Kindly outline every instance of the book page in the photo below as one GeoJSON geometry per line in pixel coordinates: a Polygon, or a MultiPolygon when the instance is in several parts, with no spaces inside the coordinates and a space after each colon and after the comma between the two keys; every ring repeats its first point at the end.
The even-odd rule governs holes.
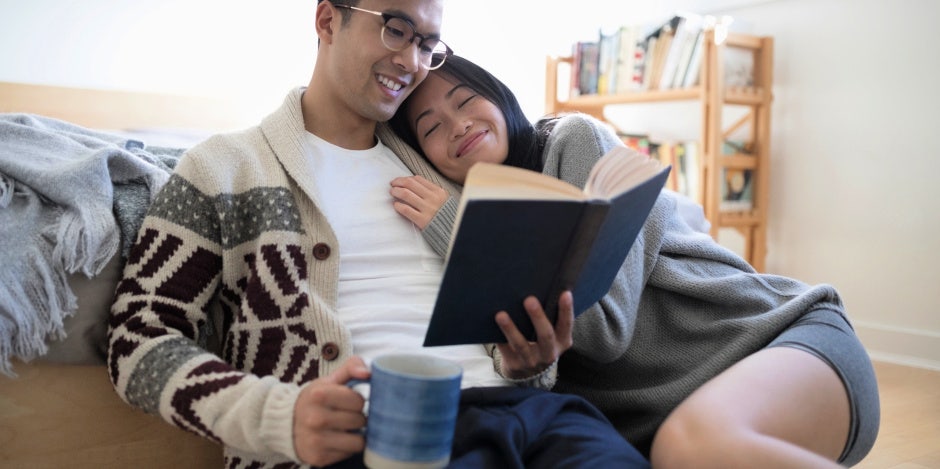
{"type": "Polygon", "coordinates": [[[657,160],[624,146],[617,146],[600,158],[592,169],[585,186],[584,192],[590,197],[608,199],[624,192],[647,180],[664,169],[661,163],[657,160]]]}
{"type": "Polygon", "coordinates": [[[578,187],[550,176],[530,170],[514,167],[490,163],[477,163],[471,167],[464,185],[463,194],[463,199],[543,199],[582,200],[586,198],[585,193],[578,187]]]}
{"type": "Polygon", "coordinates": [[[467,175],[458,206],[449,246],[447,259],[459,228],[468,200],[490,200],[494,199],[511,200],[585,200],[589,198],[586,193],[576,186],[551,176],[530,170],[498,164],[481,162],[473,165],[467,175]]]}

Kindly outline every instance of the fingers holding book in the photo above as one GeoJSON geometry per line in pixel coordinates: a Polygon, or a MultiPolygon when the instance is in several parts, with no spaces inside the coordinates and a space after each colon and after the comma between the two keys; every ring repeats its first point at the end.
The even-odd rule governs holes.
{"type": "Polygon", "coordinates": [[[530,377],[542,372],[556,361],[562,353],[571,347],[573,342],[572,334],[574,317],[572,292],[566,291],[559,296],[557,321],[553,325],[540,302],[533,295],[524,299],[524,306],[536,332],[536,342],[528,341],[505,311],[500,311],[495,317],[497,324],[507,339],[506,343],[496,344],[502,355],[502,371],[505,376],[512,379],[520,379],[530,377]]]}

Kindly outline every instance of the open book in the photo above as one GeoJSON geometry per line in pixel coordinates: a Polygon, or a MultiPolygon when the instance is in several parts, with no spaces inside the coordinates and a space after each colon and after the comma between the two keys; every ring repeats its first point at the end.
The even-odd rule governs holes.
{"type": "Polygon", "coordinates": [[[480,163],[473,166],[466,179],[448,252],[444,274],[424,344],[430,346],[506,342],[505,338],[495,321],[495,313],[506,310],[521,332],[532,341],[535,337],[534,328],[523,306],[523,299],[532,294],[539,299],[553,323],[557,315],[557,301],[563,290],[572,289],[576,316],[606,294],[665,183],[670,169],[657,161],[624,147],[617,147],[596,162],[583,190],[556,178],[532,171],[508,166],[480,163]]]}

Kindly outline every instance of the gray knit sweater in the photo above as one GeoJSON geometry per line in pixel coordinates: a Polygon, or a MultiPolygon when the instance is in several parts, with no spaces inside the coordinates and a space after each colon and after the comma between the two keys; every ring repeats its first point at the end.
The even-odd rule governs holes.
{"type": "MultiPolygon", "coordinates": [[[[663,190],[607,296],[578,317],[574,327],[574,347],[560,358],[556,391],[580,394],[598,406],[629,441],[647,456],[654,433],[670,411],[699,386],[739,360],[765,346],[792,322],[813,310],[825,308],[845,314],[837,292],[829,285],[811,286],[790,278],[758,273],[739,256],[716,243],[709,235],[691,227],[679,211],[680,199],[674,192],[663,190]]],[[[554,128],[543,153],[544,172],[583,187],[590,169],[599,158],[620,141],[606,125],[584,114],[564,116],[554,128]]],[[[443,227],[452,222],[449,209],[443,211],[434,230],[425,230],[428,238],[450,232],[443,227]]],[[[432,240],[433,246],[447,246],[446,238],[432,240]]]]}

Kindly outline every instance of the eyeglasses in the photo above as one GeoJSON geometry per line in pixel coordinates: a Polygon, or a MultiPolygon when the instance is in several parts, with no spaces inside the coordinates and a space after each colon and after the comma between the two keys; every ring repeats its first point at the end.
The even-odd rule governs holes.
{"type": "Polygon", "coordinates": [[[417,45],[423,65],[429,70],[438,69],[453,52],[443,41],[436,37],[425,36],[418,33],[411,22],[400,17],[391,14],[359,8],[354,6],[342,4],[334,4],[333,6],[339,8],[345,8],[370,14],[381,17],[384,23],[380,33],[382,42],[387,49],[398,52],[403,50],[418,39],[417,45]]]}

